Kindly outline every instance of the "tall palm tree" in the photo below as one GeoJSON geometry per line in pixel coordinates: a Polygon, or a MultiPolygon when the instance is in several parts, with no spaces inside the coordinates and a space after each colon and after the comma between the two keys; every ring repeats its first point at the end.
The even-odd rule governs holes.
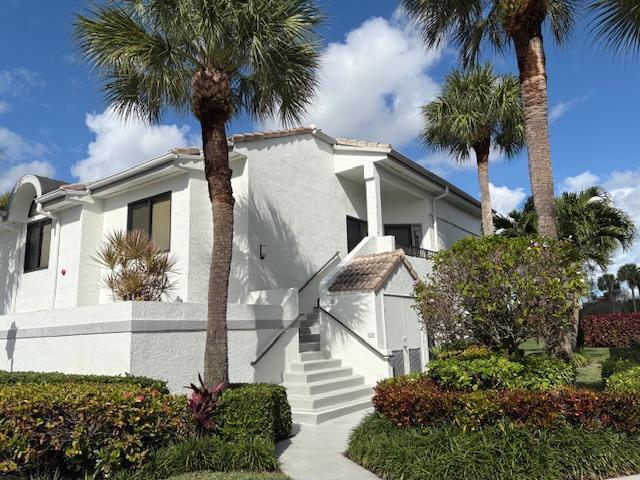
{"type": "Polygon", "coordinates": [[[621,266],[618,270],[617,275],[617,279],[621,282],[626,282],[630,290],[632,295],[633,311],[636,312],[637,310],[635,291],[636,287],[640,289],[640,269],[636,264],[630,263],[621,266]]]}
{"type": "Polygon", "coordinates": [[[448,75],[440,95],[433,101],[423,107],[425,125],[422,135],[423,142],[435,150],[448,151],[459,162],[470,161],[470,152],[474,152],[477,164],[481,198],[483,231],[485,235],[493,235],[494,230],[490,197],[488,168],[489,164],[489,155],[492,148],[512,157],[525,145],[525,139],[518,79],[510,75],[496,76],[491,65],[487,64],[482,66],[473,67],[466,71],[455,70],[448,75]]]}
{"type": "Polygon", "coordinates": [[[107,102],[123,117],[138,116],[150,122],[158,122],[165,111],[191,112],[201,125],[205,172],[212,209],[214,229],[208,296],[208,319],[204,360],[204,377],[207,384],[228,384],[228,360],[226,320],[229,276],[233,241],[233,216],[234,200],[231,183],[226,127],[231,118],[243,114],[258,120],[277,117],[286,125],[298,122],[316,89],[319,61],[319,43],[314,32],[322,17],[313,0],[115,0],[105,4],[92,6],[86,14],[75,18],[75,38],[82,53],[100,73],[107,102]]]}
{"type": "Polygon", "coordinates": [[[554,186],[551,161],[548,128],[547,78],[543,42],[543,24],[548,23],[556,43],[563,43],[571,32],[579,0],[401,0],[402,6],[419,28],[425,43],[428,47],[438,46],[446,39],[452,40],[458,47],[461,60],[464,65],[474,64],[484,44],[502,53],[510,46],[514,48],[519,69],[529,161],[529,170],[535,206],[538,216],[540,234],[553,238],[557,237],[555,218],[554,186]]]}
{"type": "Polygon", "coordinates": [[[616,308],[616,301],[621,292],[621,288],[619,280],[612,274],[606,273],[597,278],[597,286],[599,290],[603,292],[605,298],[609,300],[612,306],[612,309],[615,314],[616,308]]]}

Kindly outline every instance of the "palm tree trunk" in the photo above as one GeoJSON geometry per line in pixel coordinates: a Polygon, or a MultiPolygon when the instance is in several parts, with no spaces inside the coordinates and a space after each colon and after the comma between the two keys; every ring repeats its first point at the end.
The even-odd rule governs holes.
{"type": "Polygon", "coordinates": [[[213,241],[208,290],[208,316],[204,360],[204,381],[207,386],[222,384],[228,385],[227,305],[229,276],[232,257],[234,218],[233,212],[234,202],[231,181],[232,170],[229,166],[228,149],[225,126],[226,119],[221,115],[203,115],[200,121],[201,125],[205,167],[205,176],[208,183],[209,194],[212,205],[213,225],[213,241]]]}
{"type": "Polygon", "coordinates": [[[494,229],[492,209],[491,205],[489,183],[488,169],[489,153],[490,148],[487,146],[476,147],[474,148],[476,156],[478,172],[478,177],[480,190],[483,232],[484,236],[492,236],[494,233],[494,229]]]}
{"type": "Polygon", "coordinates": [[[523,104],[525,127],[528,148],[529,168],[531,186],[538,219],[538,230],[540,234],[554,239],[557,238],[555,219],[554,183],[551,163],[548,126],[548,105],[546,68],[541,27],[533,29],[533,34],[516,36],[514,41],[519,70],[523,104]]]}

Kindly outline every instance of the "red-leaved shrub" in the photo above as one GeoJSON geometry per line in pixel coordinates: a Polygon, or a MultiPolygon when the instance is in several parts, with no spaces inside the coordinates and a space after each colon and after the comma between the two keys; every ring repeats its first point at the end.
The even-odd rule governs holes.
{"type": "Polygon", "coordinates": [[[583,321],[584,335],[584,342],[585,346],[594,347],[627,347],[640,344],[640,312],[638,313],[619,313],[596,315],[586,317],[583,321]]]}
{"type": "Polygon", "coordinates": [[[431,380],[425,377],[412,378],[402,377],[381,382],[376,386],[373,401],[375,409],[399,426],[424,426],[451,423],[464,427],[473,428],[495,424],[505,419],[516,425],[547,429],[568,426],[575,426],[590,430],[603,430],[608,429],[628,433],[640,433],[640,396],[602,392],[571,388],[542,392],[519,390],[459,392],[443,390],[431,380]]]}

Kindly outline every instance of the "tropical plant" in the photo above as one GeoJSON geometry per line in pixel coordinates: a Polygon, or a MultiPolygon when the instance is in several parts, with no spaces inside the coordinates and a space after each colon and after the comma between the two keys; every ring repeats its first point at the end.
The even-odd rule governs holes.
{"type": "Polygon", "coordinates": [[[425,125],[422,135],[423,142],[435,150],[447,151],[459,162],[469,162],[472,150],[476,158],[481,199],[483,231],[485,235],[493,235],[494,230],[490,197],[488,168],[490,151],[493,149],[510,157],[518,153],[525,144],[525,139],[518,79],[510,75],[496,76],[491,65],[487,64],[464,71],[455,70],[448,75],[440,95],[433,101],[422,108],[425,125]]]}
{"type": "Polygon", "coordinates": [[[599,37],[601,37],[606,46],[617,52],[624,51],[630,51],[634,53],[640,53],[640,3],[636,0],[595,0],[590,6],[591,11],[595,17],[591,24],[593,32],[599,37]]]}
{"type": "Polygon", "coordinates": [[[604,297],[611,302],[614,314],[615,312],[615,303],[621,293],[621,286],[619,280],[613,274],[605,273],[597,278],[596,282],[598,289],[602,292],[604,297]]]}
{"type": "Polygon", "coordinates": [[[319,44],[314,31],[323,18],[313,0],[120,0],[91,6],[88,13],[75,18],[75,37],[82,53],[102,75],[105,98],[115,111],[125,117],[138,116],[150,122],[158,122],[163,111],[191,112],[200,123],[204,157],[204,170],[209,190],[214,228],[208,299],[208,322],[205,348],[204,379],[207,385],[228,384],[228,358],[226,320],[229,276],[233,241],[233,197],[226,130],[229,121],[242,114],[260,121],[277,117],[285,124],[298,123],[316,88],[319,62],[319,44]]]}
{"type": "Polygon", "coordinates": [[[116,231],[108,235],[105,242],[96,254],[95,261],[110,271],[103,282],[111,291],[115,300],[130,301],[159,301],[174,289],[176,281],[170,277],[176,273],[176,258],[155,246],[146,233],[139,230],[135,230],[130,232],[116,231]]]}
{"type": "Polygon", "coordinates": [[[10,194],[8,193],[3,193],[5,194],[0,194],[0,210],[5,210],[7,209],[10,198],[10,194]]]}
{"type": "Polygon", "coordinates": [[[635,291],[636,289],[640,289],[640,268],[635,264],[630,263],[621,266],[618,270],[617,275],[617,279],[621,282],[626,282],[628,287],[631,291],[633,307],[634,312],[638,311],[637,310],[635,291]]]}
{"type": "Polygon", "coordinates": [[[585,289],[584,275],[580,266],[572,260],[564,242],[536,239],[493,236],[489,237],[462,239],[435,257],[432,274],[423,282],[418,282],[415,287],[416,305],[424,327],[434,343],[438,345],[460,340],[472,341],[495,350],[512,354],[526,340],[533,337],[542,337],[548,349],[556,355],[568,357],[569,352],[561,349],[559,344],[565,332],[570,331],[575,300],[585,289]]]}
{"type": "MultiPolygon", "coordinates": [[[[637,236],[637,230],[630,216],[625,212],[615,206],[611,198],[603,188],[595,186],[579,192],[565,192],[556,199],[557,225],[560,239],[570,242],[575,259],[592,270],[596,267],[606,269],[610,264],[617,249],[628,250],[637,236]]],[[[531,197],[525,203],[522,210],[515,210],[507,216],[498,216],[494,219],[499,234],[510,237],[526,235],[535,235],[537,231],[537,217],[531,197]]]]}

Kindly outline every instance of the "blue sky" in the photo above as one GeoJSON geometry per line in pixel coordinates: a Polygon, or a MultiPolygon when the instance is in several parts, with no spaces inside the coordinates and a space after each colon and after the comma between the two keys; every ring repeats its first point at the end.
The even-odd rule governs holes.
{"type": "MultiPolygon", "coordinates": [[[[199,130],[193,119],[166,114],[161,128],[149,129],[139,124],[123,124],[106,110],[95,76],[75,55],[71,34],[72,16],[87,4],[82,0],[55,2],[43,0],[3,0],[0,10],[0,43],[3,47],[0,59],[0,148],[5,152],[0,162],[0,189],[8,190],[19,175],[31,171],[71,181],[85,180],[163,152],[174,143],[197,143],[199,130]]],[[[474,166],[454,166],[445,155],[428,152],[414,140],[421,126],[416,107],[434,97],[445,75],[458,64],[455,53],[450,47],[426,53],[405,21],[395,13],[397,2],[389,0],[320,0],[328,18],[322,32],[327,48],[322,76],[323,87],[307,118],[332,136],[347,136],[393,143],[396,148],[476,196],[479,194],[474,166]]],[[[609,187],[619,205],[627,209],[640,221],[640,164],[637,146],[640,104],[640,59],[618,57],[600,50],[586,30],[586,19],[580,19],[573,38],[560,48],[547,41],[552,158],[557,189],[577,189],[596,183],[609,187]]],[[[490,164],[495,207],[504,211],[518,204],[530,190],[525,153],[509,162],[499,159],[490,164]]],[[[498,72],[516,72],[512,53],[493,59],[498,72]]],[[[231,124],[230,132],[250,131],[261,127],[241,120],[231,124]]],[[[639,247],[616,261],[640,261],[639,247]]]]}

